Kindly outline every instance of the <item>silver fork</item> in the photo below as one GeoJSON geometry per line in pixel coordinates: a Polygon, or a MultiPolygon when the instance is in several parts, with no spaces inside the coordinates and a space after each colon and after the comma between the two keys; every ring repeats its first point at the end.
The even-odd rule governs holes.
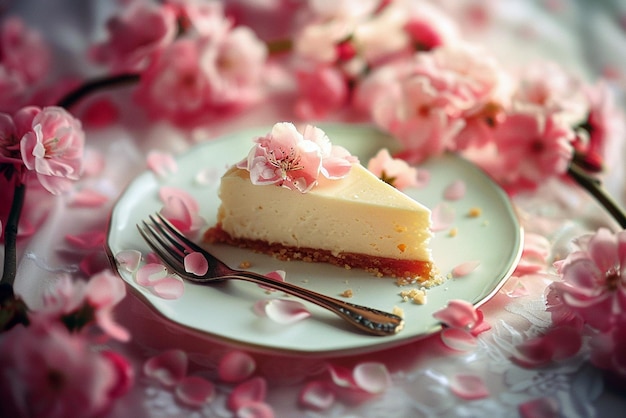
{"type": "Polygon", "coordinates": [[[263,275],[252,272],[232,269],[224,263],[187,238],[160,214],[156,213],[136,226],[143,238],[169,269],[184,279],[199,284],[210,284],[229,279],[237,279],[255,283],[287,293],[320,306],[336,314],[359,329],[370,334],[382,336],[396,334],[404,327],[404,321],[400,316],[375,309],[345,302],[295,285],[290,283],[273,280],[263,275]],[[207,259],[209,267],[208,271],[204,276],[199,276],[186,272],[183,264],[185,256],[193,252],[199,252],[207,259]]]}

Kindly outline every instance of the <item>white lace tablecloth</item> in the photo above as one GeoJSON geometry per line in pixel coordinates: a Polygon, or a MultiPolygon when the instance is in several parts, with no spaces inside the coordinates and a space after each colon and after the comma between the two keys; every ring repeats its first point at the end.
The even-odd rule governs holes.
{"type": "MultiPolygon", "coordinates": [[[[539,369],[520,368],[510,360],[515,345],[551,325],[543,301],[543,292],[550,279],[541,274],[514,278],[482,308],[493,329],[478,336],[478,349],[459,353],[444,347],[438,335],[380,352],[329,359],[288,357],[251,352],[257,363],[257,373],[268,380],[267,400],[278,417],[335,417],[520,416],[519,405],[547,396],[556,402],[560,417],[616,416],[626,410],[626,390],[607,384],[601,371],[588,364],[586,349],[570,360],[539,369]],[[299,407],[299,393],[306,381],[321,376],[327,362],[350,366],[369,360],[383,362],[391,373],[392,385],[386,392],[361,403],[337,401],[327,411],[317,412],[299,407]],[[478,375],[486,382],[490,396],[472,401],[460,399],[449,389],[450,378],[459,373],[478,375]]],[[[42,198],[41,207],[49,213],[34,235],[20,243],[20,257],[16,290],[30,304],[37,305],[44,288],[54,281],[59,271],[76,271],[83,256],[65,242],[65,235],[105,229],[110,211],[116,199],[133,178],[146,169],[146,153],[153,148],[178,154],[199,141],[209,140],[227,132],[294,118],[290,103],[278,99],[270,105],[252,109],[229,120],[189,134],[177,131],[165,124],[148,122],[139,110],[129,108],[129,89],[119,89],[108,94],[125,109],[117,125],[87,132],[87,150],[98,150],[107,158],[103,174],[82,180],[111,199],[102,207],[85,209],[71,205],[72,196],[42,198]]],[[[626,4],[620,1],[523,0],[492,1],[496,24],[472,36],[494,49],[504,62],[514,64],[542,58],[553,60],[589,79],[600,74],[611,74],[616,87],[626,87],[626,4]]],[[[233,386],[218,383],[218,398],[200,409],[188,408],[176,402],[172,391],[141,375],[144,360],[166,349],[177,348],[187,351],[193,372],[214,380],[218,359],[233,347],[181,328],[165,320],[130,293],[116,310],[116,317],[133,333],[131,342],[111,345],[131,359],[136,371],[136,382],[131,392],[118,402],[110,417],[231,417],[224,399],[233,386]]],[[[43,31],[58,49],[58,59],[65,63],[64,70],[93,75],[94,69],[74,53],[100,35],[102,25],[115,3],[106,1],[24,0],[8,2],[9,12],[21,15],[27,22],[43,31]]],[[[617,227],[586,193],[551,182],[531,196],[519,196],[514,199],[527,233],[544,235],[551,243],[553,257],[565,253],[569,239],[601,225],[617,227]]],[[[624,203],[623,152],[608,164],[607,186],[616,198],[624,203]]],[[[103,252],[99,256],[104,267],[108,264],[103,252]]]]}

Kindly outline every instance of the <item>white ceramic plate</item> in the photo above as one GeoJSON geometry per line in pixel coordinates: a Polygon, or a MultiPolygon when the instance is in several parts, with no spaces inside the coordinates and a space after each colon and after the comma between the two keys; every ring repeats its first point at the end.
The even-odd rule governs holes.
{"type": "MultiPolygon", "coordinates": [[[[119,274],[135,292],[164,317],[179,324],[205,333],[209,336],[254,350],[313,355],[335,355],[371,351],[401,344],[429,334],[441,328],[432,314],[453,299],[463,299],[478,306],[495,294],[516,266],[522,250],[522,231],[515,213],[505,193],[480,170],[470,163],[455,156],[448,155],[429,161],[420,168],[430,171],[430,181],[425,188],[404,191],[409,195],[432,208],[443,201],[443,191],[451,182],[462,179],[468,190],[462,199],[448,203],[456,211],[454,226],[459,233],[452,237],[448,230],[437,232],[432,242],[434,260],[444,276],[459,264],[469,261],[480,261],[479,267],[467,276],[450,280],[427,291],[427,304],[421,305],[402,301],[394,279],[375,278],[363,271],[345,269],[329,265],[294,261],[282,262],[265,255],[221,245],[209,246],[209,250],[235,268],[243,261],[251,261],[251,270],[263,273],[279,269],[286,271],[288,281],[336,297],[349,288],[354,294],[350,302],[390,311],[396,306],[404,310],[406,326],[398,335],[387,337],[365,335],[355,330],[331,313],[305,302],[312,314],[310,318],[288,326],[280,326],[256,315],[253,310],[254,303],[263,298],[285,297],[281,294],[269,295],[256,285],[243,282],[231,282],[210,286],[201,286],[185,283],[184,295],[175,301],[162,299],[136,283],[132,275],[120,269],[119,274]],[[475,218],[466,215],[474,207],[482,209],[482,214],[475,218]]],[[[216,140],[200,144],[178,158],[178,171],[168,179],[159,179],[151,172],[145,172],[134,180],[120,198],[112,212],[107,242],[109,254],[113,256],[122,250],[135,249],[147,254],[148,248],[139,235],[135,225],[148,215],[162,209],[157,190],[164,185],[178,187],[190,192],[200,203],[201,213],[209,227],[215,223],[219,201],[217,194],[220,176],[229,165],[240,160],[250,150],[252,137],[266,134],[270,129],[265,127],[235,133],[216,140]],[[214,180],[208,183],[196,181],[199,173],[210,174],[214,180]]],[[[396,149],[395,142],[371,127],[360,125],[329,125],[322,127],[334,143],[345,146],[365,163],[382,147],[396,149]]]]}

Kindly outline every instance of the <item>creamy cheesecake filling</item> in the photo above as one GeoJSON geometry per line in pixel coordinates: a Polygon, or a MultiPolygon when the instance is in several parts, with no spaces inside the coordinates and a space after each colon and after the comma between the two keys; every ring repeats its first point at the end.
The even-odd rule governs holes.
{"type": "Polygon", "coordinates": [[[360,164],[354,164],[347,177],[337,180],[320,179],[319,185],[305,194],[280,187],[255,186],[250,182],[248,170],[232,168],[223,176],[219,194],[222,202],[218,214],[218,228],[235,240],[245,240],[249,242],[263,242],[288,248],[302,248],[324,250],[337,257],[345,253],[365,255],[381,259],[431,262],[431,255],[428,243],[432,235],[430,231],[430,210],[377,178],[360,164]]]}

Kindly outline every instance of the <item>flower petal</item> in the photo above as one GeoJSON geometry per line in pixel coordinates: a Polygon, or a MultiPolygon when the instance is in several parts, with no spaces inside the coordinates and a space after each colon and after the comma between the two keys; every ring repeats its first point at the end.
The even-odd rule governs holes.
{"type": "Polygon", "coordinates": [[[483,380],[480,376],[471,374],[455,374],[450,381],[450,390],[458,397],[465,400],[475,400],[489,397],[490,393],[483,380]]]}
{"type": "Polygon", "coordinates": [[[237,408],[236,415],[237,418],[274,418],[274,412],[270,405],[263,402],[252,401],[247,403],[238,409],[237,408]]]}
{"type": "Polygon", "coordinates": [[[81,249],[92,249],[101,247],[104,243],[106,238],[106,234],[100,230],[91,231],[75,235],[68,234],[65,236],[65,240],[74,246],[81,249]]]}
{"type": "Polygon", "coordinates": [[[183,350],[174,349],[168,350],[148,359],[143,366],[143,371],[145,375],[158,381],[165,386],[173,386],[184,378],[187,372],[188,362],[187,354],[183,350]]]}
{"type": "Polygon", "coordinates": [[[455,328],[448,328],[441,331],[441,339],[444,344],[449,348],[458,351],[466,352],[475,349],[477,345],[476,337],[470,332],[466,330],[455,328]]]}
{"type": "Polygon", "coordinates": [[[456,266],[452,269],[452,277],[462,277],[467,275],[474,271],[480,264],[480,261],[472,260],[473,261],[468,261],[460,264],[456,266]]]}
{"type": "Polygon", "coordinates": [[[255,304],[255,312],[263,314],[275,322],[286,325],[292,324],[298,322],[311,316],[311,314],[301,302],[283,299],[269,299],[260,301],[255,304]]]}
{"type": "Polygon", "coordinates": [[[199,376],[188,376],[181,379],[178,383],[175,389],[176,398],[185,404],[194,407],[199,407],[211,401],[215,395],[215,388],[213,383],[199,376]]]}
{"type": "Polygon", "coordinates": [[[153,150],[148,153],[147,160],[147,164],[148,168],[156,174],[159,178],[164,178],[171,174],[176,173],[178,169],[177,163],[172,154],[159,151],[153,150]]]}
{"type": "Polygon", "coordinates": [[[617,266],[619,266],[618,254],[617,237],[612,232],[605,228],[600,228],[595,235],[592,236],[589,242],[587,251],[588,251],[591,258],[595,263],[600,271],[605,272],[612,270],[617,266]]]}
{"type": "Polygon", "coordinates": [[[136,272],[139,266],[141,259],[141,252],[137,250],[122,250],[115,255],[115,259],[118,265],[125,270],[129,272],[136,272]]]}
{"type": "Polygon", "coordinates": [[[431,231],[436,232],[441,231],[447,229],[452,225],[454,221],[456,216],[454,208],[450,205],[444,202],[443,202],[436,205],[432,210],[432,222],[431,231]]]}
{"type": "Polygon", "coordinates": [[[256,364],[251,355],[241,351],[231,351],[224,356],[220,361],[218,365],[218,374],[221,380],[229,383],[240,382],[250,377],[256,368],[256,364]]]}
{"type": "Polygon", "coordinates": [[[154,294],[164,299],[172,300],[179,299],[183,295],[184,291],[184,283],[182,279],[176,276],[169,275],[155,282],[152,288],[154,294]]]}
{"type": "Polygon", "coordinates": [[[463,300],[455,299],[449,301],[446,307],[432,314],[433,316],[451,328],[470,329],[475,325],[478,320],[478,315],[474,306],[470,303],[463,300]]]}
{"type": "Polygon", "coordinates": [[[168,272],[164,265],[157,263],[148,263],[141,267],[137,270],[135,275],[135,279],[137,283],[143,286],[151,286],[158,281],[163,278],[167,276],[168,272]]]}
{"type": "Polygon", "coordinates": [[[444,200],[454,201],[462,199],[466,193],[466,185],[464,181],[460,179],[457,179],[449,184],[444,190],[443,194],[444,200]]]}
{"type": "Polygon", "coordinates": [[[184,256],[184,267],[186,272],[191,273],[197,276],[204,276],[208,271],[209,266],[207,260],[203,254],[199,252],[193,252],[184,256]]]}
{"type": "Polygon", "coordinates": [[[335,400],[335,394],[325,382],[319,381],[313,381],[307,383],[300,392],[299,403],[306,408],[312,409],[318,411],[322,411],[330,408],[335,400]]]}
{"type": "Polygon", "coordinates": [[[265,400],[267,388],[267,384],[265,379],[261,377],[256,377],[243,382],[235,387],[229,395],[227,401],[227,405],[230,410],[236,411],[252,402],[262,402],[265,400]]]}
{"type": "Polygon", "coordinates": [[[548,397],[543,397],[535,399],[520,404],[518,408],[521,418],[551,418],[560,416],[561,410],[558,400],[548,397]]]}
{"type": "Polygon", "coordinates": [[[357,386],[369,393],[375,394],[384,392],[391,384],[391,379],[388,370],[384,364],[375,362],[364,362],[366,363],[361,363],[356,366],[353,372],[354,380],[357,386]]]}

